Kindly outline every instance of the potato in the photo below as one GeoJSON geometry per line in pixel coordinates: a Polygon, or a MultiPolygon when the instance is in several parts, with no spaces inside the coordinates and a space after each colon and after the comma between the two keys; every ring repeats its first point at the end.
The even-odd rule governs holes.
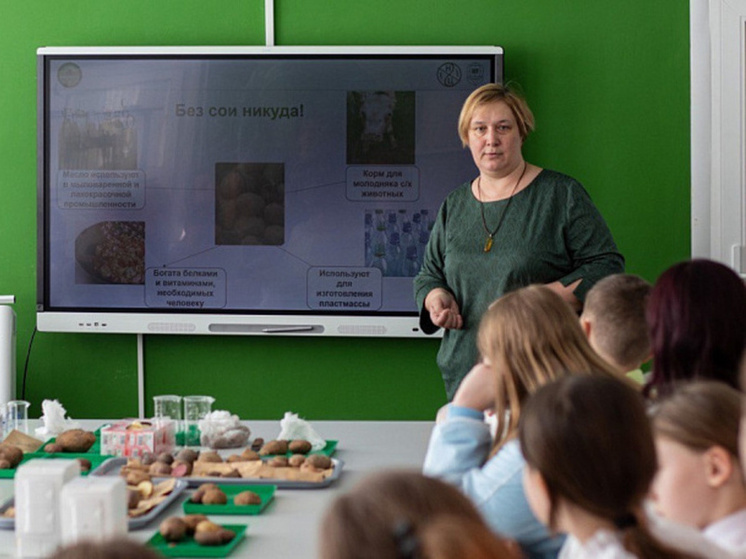
{"type": "Polygon", "coordinates": [[[221,489],[216,488],[214,489],[208,489],[202,497],[202,504],[208,505],[219,504],[227,504],[227,496],[221,489]]]}
{"type": "Polygon", "coordinates": [[[250,450],[258,451],[261,449],[264,444],[264,439],[260,437],[256,437],[252,442],[250,450]]]}
{"type": "Polygon", "coordinates": [[[171,454],[167,452],[161,452],[157,457],[157,461],[163,463],[170,465],[174,462],[174,456],[171,454]]]}
{"type": "Polygon", "coordinates": [[[267,465],[274,467],[287,467],[289,463],[287,457],[283,456],[275,456],[267,461],[267,465]]]}
{"type": "Polygon", "coordinates": [[[293,454],[288,460],[288,465],[292,467],[299,467],[305,462],[306,458],[306,456],[302,454],[293,454]]]}
{"type": "Polygon", "coordinates": [[[204,495],[208,490],[219,489],[217,485],[213,483],[204,483],[199,486],[195,491],[192,496],[190,500],[194,503],[201,503],[204,495]]]}
{"type": "Polygon", "coordinates": [[[63,447],[63,452],[70,452],[83,453],[88,451],[95,442],[96,438],[94,433],[80,429],[72,429],[63,432],[59,435],[57,437],[55,442],[63,447]]]}
{"type": "Polygon", "coordinates": [[[151,477],[149,473],[138,470],[131,470],[126,473],[125,480],[128,485],[132,486],[136,486],[140,483],[144,481],[150,481],[151,477]]]}
{"type": "Polygon", "coordinates": [[[225,529],[221,526],[209,521],[203,521],[198,524],[195,530],[194,539],[199,545],[212,546],[222,545],[232,540],[235,535],[233,531],[225,529]]]}
{"type": "Polygon", "coordinates": [[[160,535],[167,541],[172,542],[177,542],[183,539],[187,532],[187,525],[182,518],[176,517],[170,517],[161,522],[159,528],[160,535]]]}
{"type": "Polygon", "coordinates": [[[192,449],[185,448],[179,451],[176,457],[177,461],[193,463],[197,458],[199,453],[192,449]]]}
{"type": "Polygon", "coordinates": [[[288,445],[288,450],[295,454],[307,454],[311,450],[312,446],[310,442],[306,440],[300,439],[291,441],[288,445]]]}
{"type": "Polygon", "coordinates": [[[0,470],[5,469],[10,469],[12,468],[11,464],[7,459],[1,458],[0,458],[0,470]]]}
{"type": "Polygon", "coordinates": [[[197,459],[198,461],[205,462],[221,463],[224,461],[216,451],[204,451],[206,452],[201,452],[197,459]]]}
{"type": "Polygon", "coordinates": [[[190,514],[184,516],[182,520],[186,523],[187,533],[192,534],[194,533],[197,526],[200,523],[208,520],[207,516],[200,514],[190,514]]]}
{"type": "Polygon", "coordinates": [[[23,451],[19,448],[13,445],[5,443],[0,444],[0,459],[5,459],[11,464],[10,468],[15,468],[22,461],[23,457],[23,451]]]}
{"type": "Polygon", "coordinates": [[[167,476],[171,475],[172,469],[171,465],[167,463],[159,461],[150,464],[149,473],[154,476],[167,476]]]}
{"type": "Polygon", "coordinates": [[[192,462],[188,462],[179,460],[175,460],[171,467],[171,475],[175,477],[182,477],[190,475],[192,472],[193,466],[192,462]]]}
{"type": "Polygon", "coordinates": [[[323,470],[328,469],[332,467],[332,463],[331,459],[327,456],[319,454],[314,454],[309,456],[308,456],[305,463],[315,468],[323,470]]]}
{"type": "Polygon", "coordinates": [[[270,455],[286,454],[288,451],[288,441],[284,440],[273,440],[265,443],[259,452],[259,454],[263,456],[270,455]]]}
{"type": "Polygon", "coordinates": [[[247,448],[240,455],[243,461],[255,461],[261,459],[259,453],[254,450],[247,448]]]}
{"type": "Polygon", "coordinates": [[[91,469],[92,465],[91,461],[85,458],[79,458],[81,457],[77,458],[76,458],[80,465],[80,471],[83,472],[89,472],[91,469]]]}
{"type": "Polygon", "coordinates": [[[44,451],[48,453],[59,453],[64,452],[63,446],[57,443],[49,443],[44,446],[44,451]]]}
{"type": "Polygon", "coordinates": [[[233,505],[260,505],[262,501],[260,496],[256,493],[250,490],[246,490],[235,495],[233,499],[233,505]]]}

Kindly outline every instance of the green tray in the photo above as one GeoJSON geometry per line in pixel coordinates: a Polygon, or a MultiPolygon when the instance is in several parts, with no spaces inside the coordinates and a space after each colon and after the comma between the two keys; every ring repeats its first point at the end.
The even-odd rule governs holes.
{"type": "Polygon", "coordinates": [[[227,515],[256,515],[262,512],[268,505],[273,498],[277,485],[224,485],[218,484],[218,487],[228,496],[228,503],[223,505],[217,504],[208,504],[194,503],[187,499],[183,504],[183,509],[186,514],[227,515]],[[255,505],[237,505],[233,504],[233,499],[235,495],[246,490],[250,490],[258,494],[261,499],[261,504],[255,505]]]}
{"type": "Polygon", "coordinates": [[[169,557],[227,557],[245,536],[247,525],[222,525],[224,528],[232,530],[236,533],[235,537],[228,543],[220,546],[203,546],[196,543],[192,536],[186,536],[181,542],[167,542],[158,531],[148,540],[147,544],[163,555],[169,557]]]}
{"type": "MultiPolygon", "coordinates": [[[[46,459],[59,458],[68,459],[83,458],[88,459],[91,463],[91,470],[88,472],[83,472],[82,475],[86,476],[108,459],[113,457],[107,455],[103,455],[84,453],[49,453],[41,451],[40,452],[26,453],[21,461],[20,465],[32,459],[46,459]]],[[[9,479],[14,478],[18,467],[10,469],[0,469],[0,479],[9,479]]]]}

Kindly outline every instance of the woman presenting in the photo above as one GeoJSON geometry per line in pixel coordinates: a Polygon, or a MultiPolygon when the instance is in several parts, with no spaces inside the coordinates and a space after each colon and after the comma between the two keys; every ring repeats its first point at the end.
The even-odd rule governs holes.
{"type": "Polygon", "coordinates": [[[452,398],[461,380],[477,361],[476,334],[481,316],[491,302],[509,291],[535,283],[545,284],[578,310],[588,290],[602,277],[624,271],[624,261],[605,222],[582,185],[571,177],[530,164],[523,159],[522,144],[534,127],[534,118],[525,100],[506,87],[498,84],[486,84],[473,92],[465,102],[459,118],[458,129],[464,148],[468,146],[479,172],[475,179],[462,185],[449,194],[440,209],[429,240],[421,269],[414,281],[415,299],[420,310],[420,327],[429,334],[445,329],[437,359],[445,384],[448,400],[452,398]]]}

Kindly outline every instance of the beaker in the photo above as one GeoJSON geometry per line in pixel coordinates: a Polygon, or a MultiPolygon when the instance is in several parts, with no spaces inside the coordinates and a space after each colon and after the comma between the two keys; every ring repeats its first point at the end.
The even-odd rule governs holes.
{"type": "Polygon", "coordinates": [[[5,404],[3,435],[5,439],[12,430],[17,430],[28,435],[28,410],[30,403],[24,400],[11,400],[5,404]]]}
{"type": "Polygon", "coordinates": [[[175,395],[158,395],[153,397],[154,407],[154,420],[156,424],[165,419],[173,420],[176,444],[181,447],[184,443],[184,434],[181,420],[182,418],[182,400],[181,396],[175,395]]]}
{"type": "Polygon", "coordinates": [[[200,446],[200,432],[198,422],[210,413],[214,398],[210,396],[193,395],[184,397],[184,419],[185,427],[184,446],[200,446]]]}

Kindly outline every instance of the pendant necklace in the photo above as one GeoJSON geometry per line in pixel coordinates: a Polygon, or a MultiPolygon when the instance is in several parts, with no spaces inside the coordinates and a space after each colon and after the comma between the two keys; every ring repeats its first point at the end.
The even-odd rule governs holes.
{"type": "Polygon", "coordinates": [[[524,160],[524,166],[522,171],[510,194],[507,202],[501,214],[496,227],[492,232],[488,227],[485,216],[484,203],[482,200],[481,185],[481,174],[477,180],[477,188],[479,196],[480,208],[481,216],[484,229],[487,234],[487,238],[483,248],[483,252],[490,252],[493,245],[493,238],[500,228],[513,196],[525,173],[527,168],[527,164],[524,160]]]}

